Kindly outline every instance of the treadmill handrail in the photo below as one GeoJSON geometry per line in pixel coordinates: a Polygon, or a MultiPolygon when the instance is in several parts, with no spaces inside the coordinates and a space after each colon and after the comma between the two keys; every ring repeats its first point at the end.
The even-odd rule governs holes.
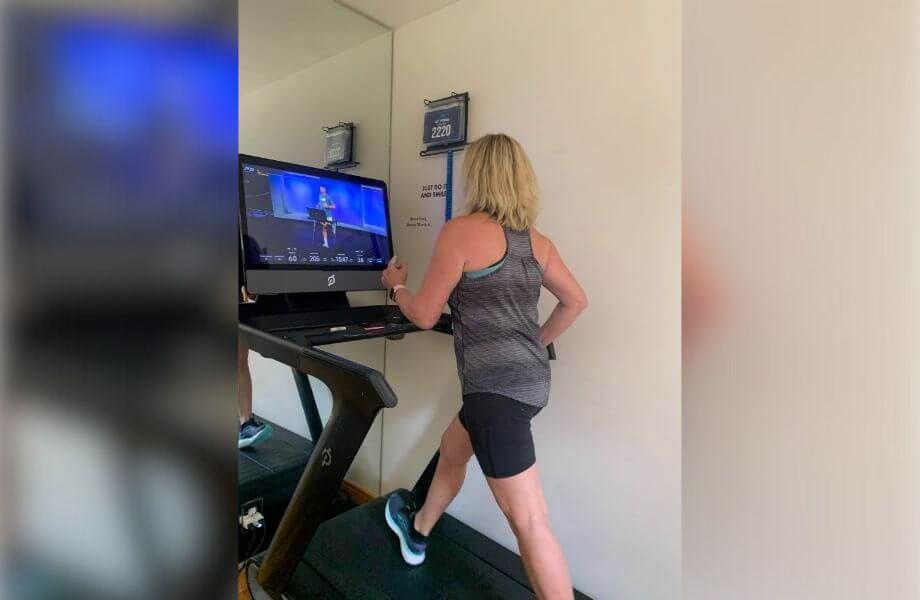
{"type": "Polygon", "coordinates": [[[370,385],[385,407],[391,408],[397,405],[397,398],[389,384],[380,372],[372,368],[315,347],[299,345],[276,335],[257,329],[243,323],[238,323],[239,330],[251,349],[268,358],[273,359],[298,369],[305,373],[325,381],[333,376],[340,377],[342,372],[353,377],[363,380],[370,385]]]}
{"type": "MultiPolygon", "coordinates": [[[[316,377],[327,385],[332,395],[332,411],[318,439],[304,471],[259,568],[257,581],[264,591],[276,600],[281,598],[318,527],[328,504],[334,496],[365,439],[379,411],[383,408],[396,406],[397,398],[391,387],[379,371],[309,345],[301,345],[267,331],[260,330],[244,323],[238,323],[239,335],[250,348],[261,355],[292,367],[303,374],[316,377]]],[[[443,316],[436,330],[448,333],[450,329],[443,316]]]]}

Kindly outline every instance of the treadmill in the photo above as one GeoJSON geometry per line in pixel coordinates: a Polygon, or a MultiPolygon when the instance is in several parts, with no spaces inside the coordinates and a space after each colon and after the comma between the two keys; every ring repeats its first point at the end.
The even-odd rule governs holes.
{"type": "MultiPolygon", "coordinates": [[[[355,323],[354,313],[345,318],[351,322],[352,333],[317,333],[317,327],[285,328],[275,332],[240,322],[239,333],[253,351],[325,382],[333,396],[332,413],[317,441],[268,550],[249,560],[244,574],[245,583],[253,599],[369,599],[392,598],[510,599],[535,597],[518,555],[445,513],[431,534],[425,563],[415,568],[403,563],[396,538],[384,523],[383,510],[385,496],[324,521],[324,517],[379,410],[396,406],[398,399],[380,372],[322,350],[316,346],[356,339],[385,336],[395,338],[420,330],[400,317],[392,306],[351,309],[359,315],[377,313],[385,319],[355,323]]],[[[438,460],[437,451],[411,491],[402,489],[391,492],[413,496],[416,503],[423,503],[438,460]]],[[[450,334],[449,317],[444,314],[434,330],[450,334]]],[[[576,591],[576,598],[588,597],[576,591]]]]}
{"type": "MultiPolygon", "coordinates": [[[[321,349],[327,344],[380,337],[395,339],[420,330],[391,305],[350,307],[345,291],[381,290],[380,272],[393,253],[386,182],[248,155],[240,155],[240,284],[259,297],[254,304],[240,304],[239,335],[252,351],[293,368],[299,387],[309,389],[309,376],[321,380],[332,393],[332,412],[326,424],[310,424],[313,447],[267,550],[247,561],[240,583],[256,599],[328,599],[533,598],[519,556],[446,514],[432,532],[425,563],[414,568],[403,563],[396,538],[388,529],[383,518],[383,497],[329,518],[329,509],[379,410],[396,406],[398,398],[380,372],[321,349]],[[325,181],[348,197],[347,206],[362,206],[362,211],[342,211],[335,218],[341,229],[351,232],[334,249],[317,247],[309,229],[311,223],[280,209],[289,198],[307,206],[314,200],[306,191],[325,181]]],[[[409,495],[419,505],[424,502],[439,457],[436,452],[413,489],[392,492],[409,495]]],[[[449,317],[443,314],[434,330],[452,334],[449,317]]],[[[313,395],[300,388],[302,399],[313,395]]]]}

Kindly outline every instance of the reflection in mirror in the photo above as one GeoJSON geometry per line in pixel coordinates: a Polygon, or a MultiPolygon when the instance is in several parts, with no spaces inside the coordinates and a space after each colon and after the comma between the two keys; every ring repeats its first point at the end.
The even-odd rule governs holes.
{"type": "MultiPolygon", "coordinates": [[[[354,123],[353,160],[359,164],[342,170],[347,173],[387,181],[389,172],[390,114],[392,32],[332,0],[240,0],[239,9],[239,152],[317,168],[341,161],[342,143],[327,153],[327,129],[340,123],[354,123]]],[[[283,488],[293,490],[311,448],[311,412],[318,415],[320,424],[327,422],[332,407],[328,386],[311,377],[305,395],[288,366],[250,352],[247,360],[252,379],[252,413],[272,426],[272,435],[255,446],[240,451],[240,509],[249,497],[259,496],[259,487],[273,461],[287,466],[274,469],[273,495],[280,496],[283,488]],[[315,412],[308,397],[310,390],[315,398],[315,412]]],[[[346,478],[375,496],[380,493],[381,426],[379,416],[346,478]]],[[[323,348],[378,370],[383,371],[385,341],[376,338],[323,348]]],[[[384,292],[349,293],[351,305],[385,304],[384,292]]],[[[241,361],[240,394],[246,396],[245,362],[241,361]]],[[[274,530],[266,513],[267,539],[274,530]]],[[[248,552],[252,554],[265,549],[266,542],[248,552]]],[[[263,505],[263,514],[274,509],[263,505]]],[[[248,551],[242,541],[240,553],[248,551]]],[[[287,498],[281,498],[281,512],[287,498]]]]}

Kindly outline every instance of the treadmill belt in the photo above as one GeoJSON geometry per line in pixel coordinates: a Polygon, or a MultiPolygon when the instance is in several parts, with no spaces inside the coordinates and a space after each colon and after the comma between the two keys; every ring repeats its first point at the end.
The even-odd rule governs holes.
{"type": "Polygon", "coordinates": [[[416,568],[405,564],[400,553],[397,538],[386,525],[383,514],[385,498],[379,498],[338,516],[320,526],[286,592],[290,598],[335,598],[330,588],[348,600],[379,599],[502,599],[533,598],[519,556],[446,514],[432,532],[424,563],[416,568]]]}

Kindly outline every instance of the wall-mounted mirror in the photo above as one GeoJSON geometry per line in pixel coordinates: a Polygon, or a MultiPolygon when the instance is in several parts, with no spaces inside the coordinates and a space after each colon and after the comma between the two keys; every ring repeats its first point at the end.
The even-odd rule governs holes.
{"type": "MultiPolygon", "coordinates": [[[[240,0],[239,5],[239,147],[241,153],[320,168],[330,163],[325,129],[343,122],[354,124],[353,159],[358,165],[344,168],[344,172],[387,181],[389,174],[392,32],[333,0],[240,0]]],[[[259,481],[271,471],[290,471],[280,485],[292,488],[302,472],[311,444],[311,432],[292,369],[249,352],[248,361],[252,384],[252,408],[255,416],[272,426],[272,434],[253,446],[240,451],[240,502],[258,495],[259,481]]],[[[379,416],[346,479],[374,495],[380,494],[380,464],[381,430],[379,416]]],[[[325,349],[376,369],[383,371],[385,341],[377,339],[330,346],[325,349]]],[[[332,407],[328,389],[321,381],[310,378],[321,422],[326,422],[332,407]]],[[[352,306],[385,303],[383,291],[348,294],[352,306]]],[[[243,367],[239,392],[245,397],[247,384],[243,367]]],[[[272,493],[283,495],[275,482],[272,493]]]]}

